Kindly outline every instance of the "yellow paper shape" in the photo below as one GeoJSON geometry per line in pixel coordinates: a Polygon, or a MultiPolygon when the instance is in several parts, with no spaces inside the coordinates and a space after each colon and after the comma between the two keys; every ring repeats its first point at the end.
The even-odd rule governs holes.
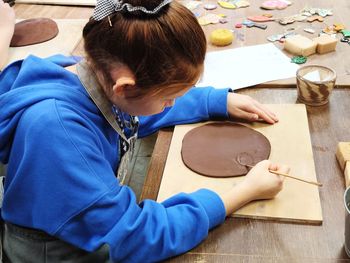
{"type": "Polygon", "coordinates": [[[218,4],[222,7],[228,9],[236,9],[236,5],[235,5],[231,3],[222,1],[218,1],[218,4]]]}

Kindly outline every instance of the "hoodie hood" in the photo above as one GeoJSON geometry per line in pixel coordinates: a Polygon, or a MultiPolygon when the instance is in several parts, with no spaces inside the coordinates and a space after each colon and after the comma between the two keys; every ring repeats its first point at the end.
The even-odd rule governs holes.
{"type": "Polygon", "coordinates": [[[0,73],[0,162],[7,164],[11,148],[12,142],[18,123],[26,109],[37,103],[47,99],[55,99],[87,105],[91,105],[91,103],[85,103],[90,100],[87,93],[76,75],[64,69],[64,67],[76,64],[80,58],[74,57],[66,57],[61,55],[57,55],[46,59],[30,56],[23,60],[12,63],[0,73]]]}

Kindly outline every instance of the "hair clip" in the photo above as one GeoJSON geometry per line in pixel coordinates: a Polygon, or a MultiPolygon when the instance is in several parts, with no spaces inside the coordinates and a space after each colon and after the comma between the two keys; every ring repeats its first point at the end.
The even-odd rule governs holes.
{"type": "Polygon", "coordinates": [[[158,13],[160,9],[169,4],[173,1],[171,0],[164,0],[156,7],[152,10],[149,10],[143,6],[134,6],[128,3],[126,3],[121,0],[97,0],[97,2],[93,15],[93,19],[97,21],[99,21],[112,14],[116,12],[123,11],[125,10],[130,13],[137,11],[144,12],[142,13],[149,14],[156,14],[158,13]]]}
{"type": "Polygon", "coordinates": [[[109,15],[108,16],[108,20],[110,27],[112,27],[112,23],[109,15]]]}

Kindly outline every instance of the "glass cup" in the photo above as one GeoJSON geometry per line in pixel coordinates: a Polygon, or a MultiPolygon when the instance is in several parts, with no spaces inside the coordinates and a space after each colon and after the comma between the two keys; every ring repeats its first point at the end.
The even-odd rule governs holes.
{"type": "Polygon", "coordinates": [[[311,106],[320,106],[328,103],[330,95],[335,85],[336,81],[336,72],[332,69],[324,66],[316,65],[309,65],[298,68],[296,75],[297,83],[298,101],[311,106]]]}

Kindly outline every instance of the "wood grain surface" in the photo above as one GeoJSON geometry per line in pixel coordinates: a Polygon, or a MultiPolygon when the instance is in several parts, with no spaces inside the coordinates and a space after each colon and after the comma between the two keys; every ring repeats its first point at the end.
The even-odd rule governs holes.
{"type": "MultiPolygon", "coordinates": [[[[343,203],[344,184],[344,176],[337,162],[335,155],[338,141],[350,141],[350,107],[350,89],[338,89],[333,91],[328,105],[317,107],[307,107],[309,127],[317,177],[325,185],[319,189],[323,215],[323,222],[321,226],[315,226],[248,219],[232,218],[226,219],[225,223],[211,231],[207,239],[201,244],[188,253],[169,261],[172,262],[323,262],[350,262],[343,248],[344,238],[345,211],[343,203]]],[[[168,129],[166,132],[160,131],[159,135],[148,171],[148,175],[142,196],[143,200],[147,198],[155,199],[159,189],[159,183],[156,179],[162,177],[158,174],[164,169],[165,161],[164,154],[158,154],[167,152],[172,135],[168,129]]],[[[247,94],[264,103],[295,103],[297,98],[297,89],[283,88],[269,89],[265,88],[241,89],[240,94],[247,94]]]]}
{"type": "MultiPolygon", "coordinates": [[[[232,44],[226,47],[218,47],[214,46],[208,42],[208,51],[215,51],[224,49],[268,43],[267,37],[276,34],[280,34],[285,32],[285,30],[294,28],[296,33],[303,35],[311,39],[316,38],[321,31],[326,27],[338,23],[344,24],[349,30],[350,26],[350,17],[348,14],[350,10],[350,2],[346,0],[326,1],[328,0],[315,0],[301,1],[293,1],[292,5],[283,10],[264,10],[259,7],[263,1],[250,1],[250,6],[246,8],[241,8],[234,10],[224,9],[220,7],[214,10],[209,11],[200,6],[193,12],[200,17],[208,13],[219,14],[225,14],[228,23],[203,26],[204,31],[207,35],[215,29],[220,28],[225,28],[233,30],[236,37],[232,44]],[[333,15],[325,17],[323,22],[297,22],[284,26],[275,21],[264,22],[268,27],[264,30],[255,27],[249,28],[244,26],[239,29],[234,28],[236,23],[242,23],[248,16],[252,16],[266,14],[271,14],[276,18],[286,17],[297,14],[306,6],[333,9],[333,15]],[[316,33],[312,34],[305,32],[303,28],[311,28],[315,29],[316,33]]],[[[317,64],[333,68],[337,73],[337,87],[349,87],[350,83],[350,60],[342,59],[350,55],[350,45],[338,41],[335,52],[331,52],[323,55],[316,54],[309,56],[306,64],[317,64]]],[[[260,87],[290,87],[296,84],[295,78],[289,78],[291,79],[279,80],[257,85],[260,87]]],[[[275,44],[278,48],[283,49],[283,43],[275,42],[275,44]]],[[[342,37],[342,34],[337,34],[338,40],[342,37]]],[[[284,53],[290,57],[294,56],[286,52],[284,53]]],[[[216,1],[203,1],[206,3],[216,1]]]]}

